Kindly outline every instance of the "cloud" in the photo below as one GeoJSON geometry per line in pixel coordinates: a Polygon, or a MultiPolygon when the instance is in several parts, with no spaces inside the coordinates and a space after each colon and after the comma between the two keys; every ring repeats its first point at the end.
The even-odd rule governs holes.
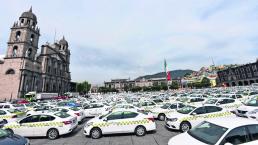
{"type": "Polygon", "coordinates": [[[6,43],[9,37],[10,27],[23,11],[28,10],[31,5],[38,18],[38,24],[41,29],[40,45],[48,41],[53,43],[55,29],[57,33],[57,38],[61,38],[63,34],[69,42],[71,53],[71,64],[72,80],[76,81],[89,80],[90,82],[99,84],[114,78],[134,78],[140,75],[148,74],[163,71],[163,61],[165,57],[170,69],[192,69],[197,70],[201,67],[211,65],[211,56],[217,64],[242,63],[254,62],[258,54],[257,48],[258,28],[258,4],[256,0],[249,0],[245,1],[239,0],[196,0],[192,1],[186,0],[166,0],[162,1],[146,0],[126,0],[122,1],[118,0],[101,1],[77,0],[76,3],[72,1],[55,0],[35,1],[31,0],[27,1],[12,0],[3,2],[2,1],[0,18],[6,22],[0,24],[0,54],[6,53],[6,43]]]}

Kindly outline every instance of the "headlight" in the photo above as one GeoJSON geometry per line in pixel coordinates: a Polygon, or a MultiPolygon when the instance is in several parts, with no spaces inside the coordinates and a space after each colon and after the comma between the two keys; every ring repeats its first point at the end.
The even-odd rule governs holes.
{"type": "Polygon", "coordinates": [[[176,118],[167,118],[167,121],[175,122],[179,119],[176,118]]]}
{"type": "Polygon", "coordinates": [[[256,109],[254,110],[247,113],[249,114],[254,114],[258,113],[258,109],[256,109]]]}
{"type": "Polygon", "coordinates": [[[89,126],[93,125],[93,122],[88,122],[90,123],[86,123],[86,126],[89,126]]]}

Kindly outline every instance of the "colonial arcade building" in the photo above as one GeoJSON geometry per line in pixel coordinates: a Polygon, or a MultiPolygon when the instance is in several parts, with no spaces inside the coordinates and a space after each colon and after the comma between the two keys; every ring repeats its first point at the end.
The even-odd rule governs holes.
{"type": "Polygon", "coordinates": [[[258,83],[258,58],[256,62],[243,65],[226,69],[218,72],[217,71],[218,75],[218,82],[220,85],[233,86],[243,86],[250,85],[254,83],[258,83]]]}
{"type": "Polygon", "coordinates": [[[53,92],[57,93],[62,94],[69,91],[69,86],[71,78],[69,69],[70,61],[70,52],[68,43],[64,37],[59,41],[58,41],[53,44],[45,43],[47,44],[42,45],[40,51],[38,46],[40,34],[40,30],[36,23],[38,23],[36,15],[32,11],[32,7],[29,11],[23,12],[18,21],[13,24],[8,42],[6,55],[0,63],[0,100],[13,98],[18,98],[23,96],[27,93],[31,91],[42,92],[53,92]]]}

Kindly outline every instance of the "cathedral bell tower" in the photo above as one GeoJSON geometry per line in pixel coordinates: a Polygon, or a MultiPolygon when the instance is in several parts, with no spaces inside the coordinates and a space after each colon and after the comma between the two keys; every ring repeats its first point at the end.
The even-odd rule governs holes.
{"type": "Polygon", "coordinates": [[[38,46],[38,42],[40,34],[40,30],[37,26],[37,18],[34,13],[33,15],[32,8],[29,9],[31,10],[22,13],[20,17],[18,22],[15,22],[11,28],[10,39],[9,37],[7,53],[5,58],[7,59],[24,58],[34,61],[35,60],[35,56],[37,52],[38,46]]]}

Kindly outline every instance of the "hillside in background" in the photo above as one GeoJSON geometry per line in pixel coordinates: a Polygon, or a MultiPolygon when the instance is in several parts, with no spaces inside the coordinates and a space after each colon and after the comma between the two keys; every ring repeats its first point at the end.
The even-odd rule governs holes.
{"type": "MultiPolygon", "coordinates": [[[[170,71],[170,73],[172,77],[172,79],[175,79],[179,77],[180,78],[184,76],[184,75],[188,73],[190,74],[195,71],[191,70],[188,70],[188,69],[186,70],[176,70],[170,71]]],[[[135,79],[136,80],[141,80],[143,78],[147,79],[154,78],[164,78],[165,76],[165,72],[160,72],[155,74],[149,75],[141,76],[135,79]]]]}

